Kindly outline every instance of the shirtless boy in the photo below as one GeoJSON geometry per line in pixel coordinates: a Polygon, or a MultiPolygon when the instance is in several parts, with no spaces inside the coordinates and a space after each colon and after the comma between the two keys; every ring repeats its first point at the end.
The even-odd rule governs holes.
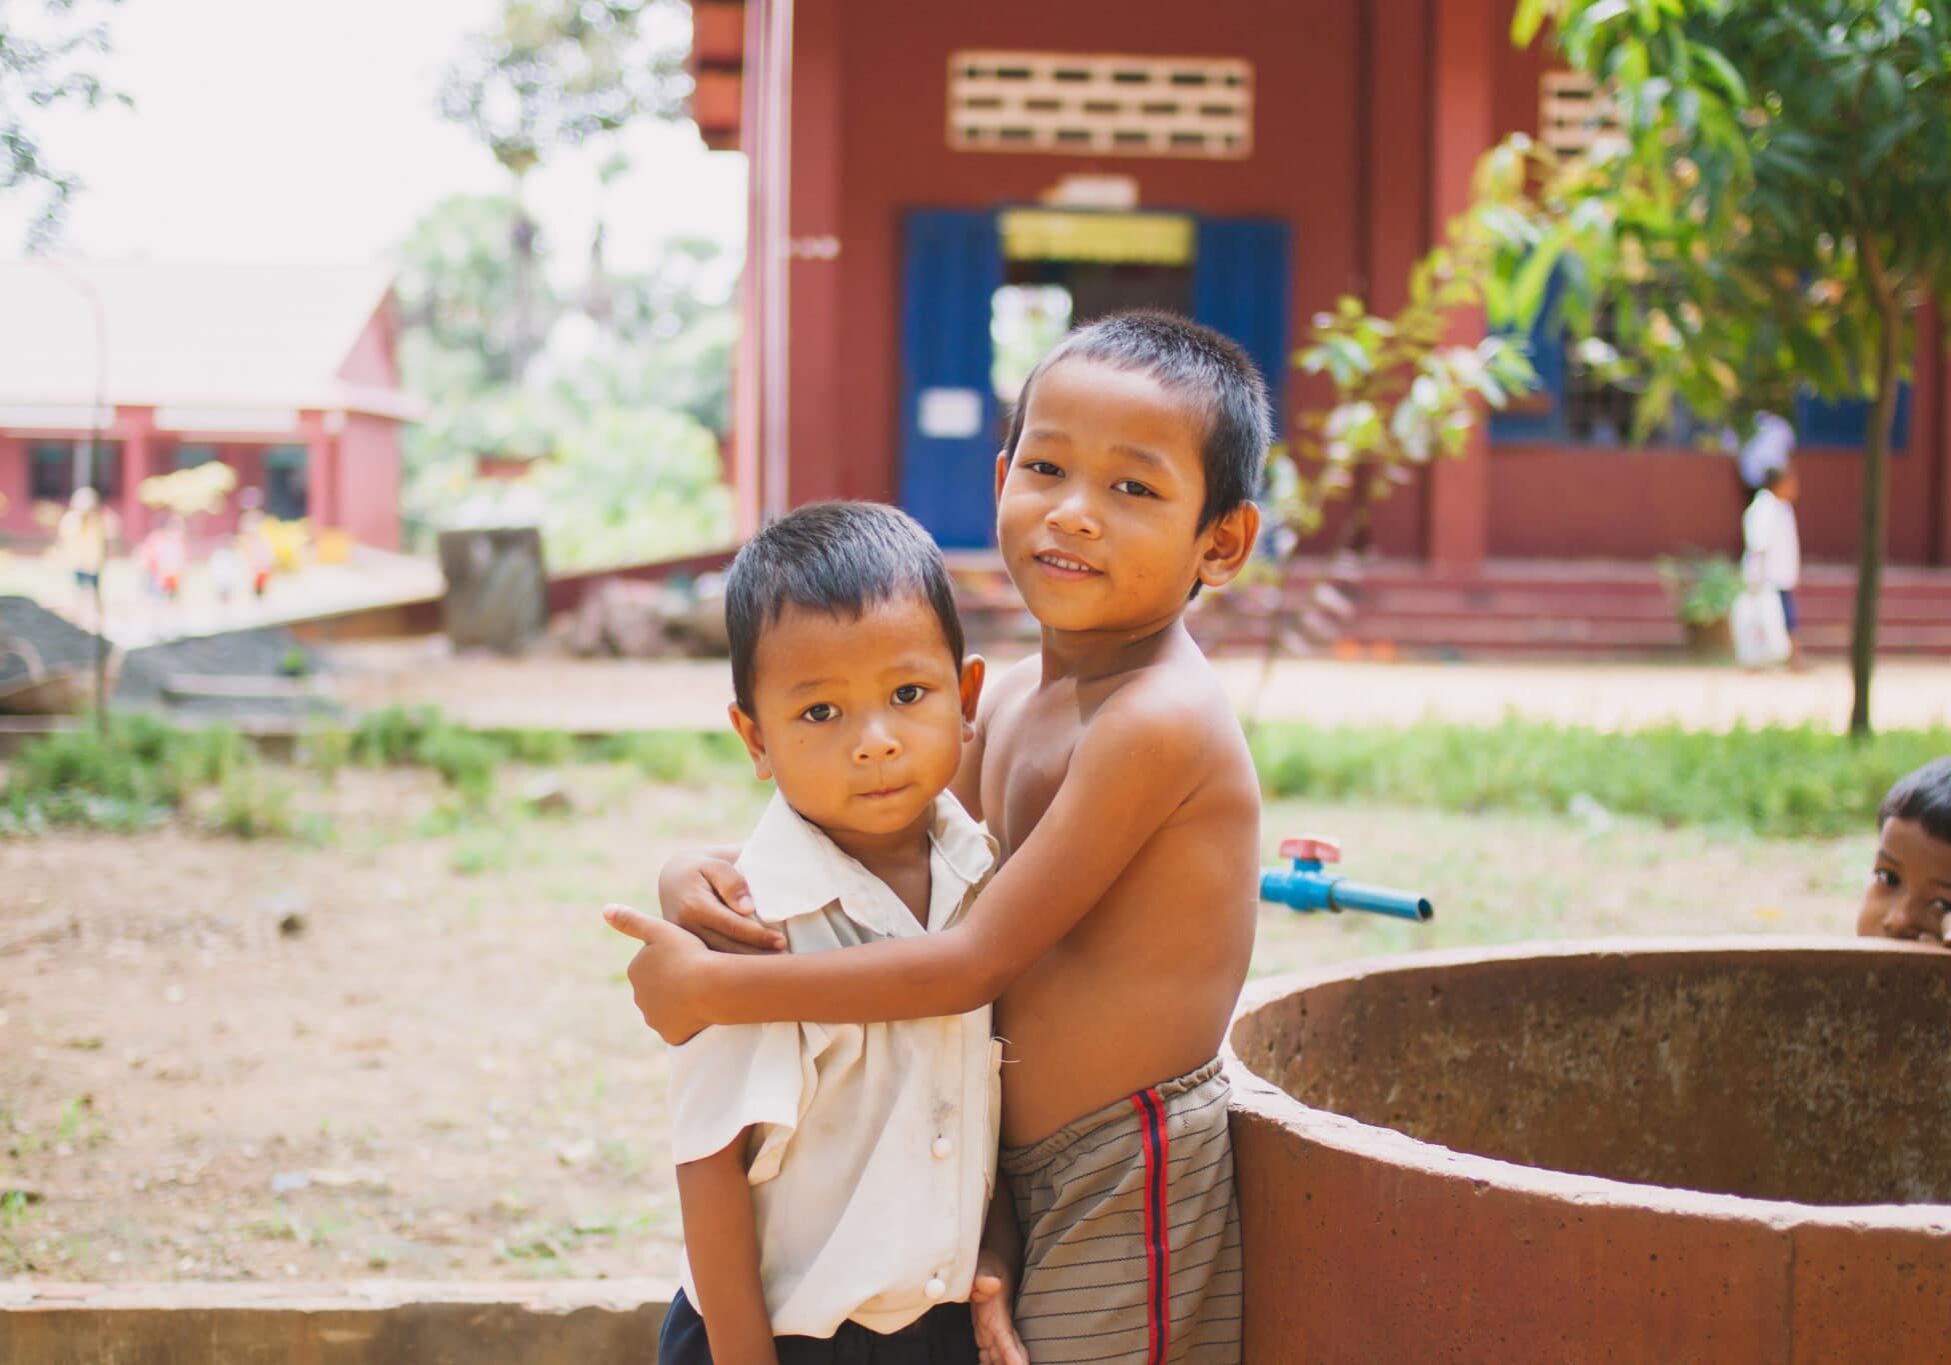
{"type": "MultiPolygon", "coordinates": [[[[1236,577],[1260,529],[1253,493],[1269,444],[1265,390],[1249,359],[1226,338],[1165,313],[1113,316],[1071,334],[1032,372],[997,464],[998,540],[1009,573],[1042,627],[1041,650],[991,686],[953,790],[999,841],[1005,861],[962,920],[946,932],[816,956],[719,954],[679,927],[614,907],[609,922],[645,943],[629,973],[645,1021],[673,1042],[711,1025],[789,1020],[865,1022],[958,1014],[994,1000],[996,1032],[1006,1039],[1001,1159],[1018,1217],[992,1220],[991,1247],[1017,1265],[1016,1325],[1033,1361],[1237,1361],[1240,1357],[1240,1251],[1219,1044],[1248,967],[1254,933],[1259,835],[1258,782],[1233,709],[1181,619],[1196,591],[1236,577]]],[[[778,947],[762,925],[731,909],[745,894],[732,869],[694,857],[665,870],[665,903],[680,925],[727,939],[778,947]]]]}

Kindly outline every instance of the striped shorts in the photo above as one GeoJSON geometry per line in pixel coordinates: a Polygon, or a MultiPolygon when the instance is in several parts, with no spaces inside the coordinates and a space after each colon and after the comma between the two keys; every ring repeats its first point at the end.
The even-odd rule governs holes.
{"type": "Polygon", "coordinates": [[[1229,1087],[1217,1059],[1191,1074],[1146,1089],[1074,1122],[1032,1147],[1003,1149],[1000,1165],[1008,1175],[1025,1247],[1014,1321],[1035,1365],[1114,1361],[1232,1365],[1241,1360],[1242,1318],[1241,1244],[1228,1123],[1229,1087]]]}

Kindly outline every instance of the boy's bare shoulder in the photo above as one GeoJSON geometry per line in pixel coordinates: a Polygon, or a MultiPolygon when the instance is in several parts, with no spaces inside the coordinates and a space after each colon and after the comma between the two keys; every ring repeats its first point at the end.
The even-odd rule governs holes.
{"type": "Polygon", "coordinates": [[[1243,733],[1231,702],[1210,663],[1190,642],[1184,650],[1172,652],[1135,672],[1104,699],[1090,719],[1089,729],[1106,738],[1113,738],[1143,750],[1193,762],[1202,770],[1231,765],[1246,756],[1243,733]]]}

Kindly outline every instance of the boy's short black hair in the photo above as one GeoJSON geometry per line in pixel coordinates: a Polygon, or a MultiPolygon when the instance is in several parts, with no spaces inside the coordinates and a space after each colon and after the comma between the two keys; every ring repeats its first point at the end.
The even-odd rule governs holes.
{"type": "Polygon", "coordinates": [[[1202,450],[1205,491],[1199,526],[1203,530],[1221,516],[1253,498],[1260,487],[1272,434],[1266,383],[1244,350],[1224,335],[1175,314],[1155,309],[1113,314],[1072,331],[1034,366],[1012,411],[1004,452],[1013,461],[1022,432],[1030,395],[1038,379],[1055,364],[1074,357],[1147,373],[1170,391],[1183,394],[1206,410],[1207,430],[1202,450]]]}
{"type": "Polygon", "coordinates": [[[924,598],[937,616],[958,671],[964,658],[964,638],[942,554],[925,530],[903,511],[882,504],[863,502],[828,502],[805,505],[765,527],[739,550],[727,575],[725,606],[736,702],[749,715],[754,715],[752,685],[758,639],[789,605],[856,619],[870,606],[908,592],[924,598]]]}
{"type": "Polygon", "coordinates": [[[1899,780],[1884,798],[1878,810],[1879,831],[1891,819],[1900,819],[1918,822],[1931,838],[1951,845],[1951,754],[1928,763],[1899,780]]]}

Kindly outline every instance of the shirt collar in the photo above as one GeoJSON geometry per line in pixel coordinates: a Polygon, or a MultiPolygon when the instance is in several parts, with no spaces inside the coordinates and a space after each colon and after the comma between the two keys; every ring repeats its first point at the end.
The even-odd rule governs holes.
{"type": "MultiPolygon", "coordinates": [[[[747,842],[737,865],[746,878],[760,920],[773,925],[838,904],[842,912],[862,928],[884,937],[910,936],[923,931],[912,914],[887,886],[841,849],[823,831],[796,813],[777,791],[747,842]]],[[[988,874],[995,861],[995,845],[946,790],[935,799],[931,830],[931,888],[928,930],[941,930],[954,918],[970,890],[988,874]]]]}

